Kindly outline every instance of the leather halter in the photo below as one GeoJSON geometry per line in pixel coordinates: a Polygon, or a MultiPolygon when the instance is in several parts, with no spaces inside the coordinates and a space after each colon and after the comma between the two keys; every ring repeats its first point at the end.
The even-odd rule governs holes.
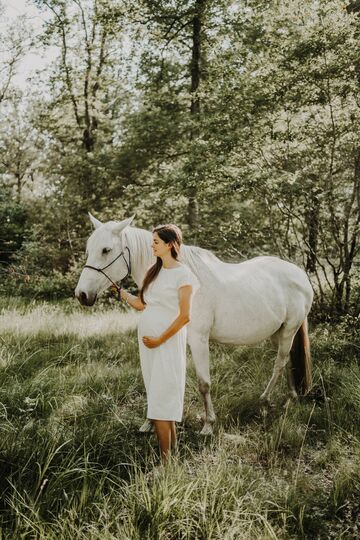
{"type": "Polygon", "coordinates": [[[112,261],[107,265],[102,268],[97,268],[93,266],[89,265],[85,265],[84,268],[88,268],[96,271],[103,274],[112,284],[116,289],[119,295],[121,288],[103,271],[109,267],[117,260],[122,256],[123,256],[125,262],[127,267],[128,272],[127,273],[121,281],[125,279],[127,276],[131,274],[131,255],[128,246],[124,248],[128,250],[129,257],[129,261],[128,263],[126,259],[123,251],[112,261]]]}

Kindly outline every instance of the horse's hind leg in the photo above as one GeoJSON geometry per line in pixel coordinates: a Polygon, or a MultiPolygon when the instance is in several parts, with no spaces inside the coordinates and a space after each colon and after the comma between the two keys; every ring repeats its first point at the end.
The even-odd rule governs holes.
{"type": "Polygon", "coordinates": [[[277,349],[279,344],[279,336],[280,330],[277,330],[271,337],[270,335],[270,340],[273,347],[277,349]]]}
{"type": "MultiPolygon", "coordinates": [[[[294,337],[298,329],[298,326],[290,326],[285,325],[279,330],[278,339],[278,351],[273,370],[272,376],[264,392],[260,397],[261,402],[262,401],[268,402],[272,391],[279,377],[282,373],[289,361],[291,348],[294,337]]],[[[289,371],[287,375],[288,379],[288,383],[290,392],[294,391],[296,395],[292,373],[289,371]]]]}
{"type": "Polygon", "coordinates": [[[295,399],[295,401],[298,397],[295,386],[295,384],[293,372],[293,368],[292,363],[290,358],[286,365],[286,372],[289,395],[290,400],[291,399],[295,399]]]}
{"type": "MultiPolygon", "coordinates": [[[[289,398],[293,398],[295,399],[298,397],[296,392],[295,385],[291,361],[290,358],[286,365],[286,371],[287,381],[289,392],[289,398]]],[[[271,343],[274,348],[278,348],[279,344],[280,335],[281,329],[280,329],[274,333],[270,338],[271,343]]]]}
{"type": "Polygon", "coordinates": [[[204,425],[201,434],[204,435],[208,435],[213,433],[212,425],[216,419],[211,398],[210,391],[211,386],[209,364],[209,345],[208,336],[205,336],[188,331],[188,339],[197,375],[199,390],[203,397],[205,409],[205,414],[204,425]]]}

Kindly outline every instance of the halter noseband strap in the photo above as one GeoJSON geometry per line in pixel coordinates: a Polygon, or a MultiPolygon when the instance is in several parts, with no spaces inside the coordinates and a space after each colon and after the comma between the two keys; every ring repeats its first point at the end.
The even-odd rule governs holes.
{"type": "Polygon", "coordinates": [[[131,255],[128,246],[124,248],[128,250],[129,258],[129,262],[127,262],[126,258],[123,251],[112,261],[107,265],[102,268],[97,268],[93,266],[89,265],[85,265],[84,268],[88,268],[96,271],[103,274],[112,284],[117,290],[119,294],[121,288],[103,271],[112,265],[112,264],[122,256],[123,256],[125,262],[128,270],[126,275],[121,281],[131,274],[131,255]]]}

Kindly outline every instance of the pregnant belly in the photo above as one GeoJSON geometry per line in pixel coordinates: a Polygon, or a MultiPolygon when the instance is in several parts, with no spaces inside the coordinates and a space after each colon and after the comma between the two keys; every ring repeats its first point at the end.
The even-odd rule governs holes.
{"type": "Polygon", "coordinates": [[[166,330],[172,323],[177,317],[177,313],[172,310],[167,309],[160,306],[147,306],[140,316],[138,323],[138,335],[141,336],[148,335],[157,336],[166,330]]]}

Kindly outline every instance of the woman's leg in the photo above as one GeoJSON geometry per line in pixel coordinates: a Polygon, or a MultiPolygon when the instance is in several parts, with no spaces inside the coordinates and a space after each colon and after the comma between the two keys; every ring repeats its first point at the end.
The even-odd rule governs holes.
{"type": "Polygon", "coordinates": [[[165,465],[171,453],[172,433],[172,421],[158,420],[153,420],[155,427],[156,433],[159,441],[162,461],[165,465]]]}

